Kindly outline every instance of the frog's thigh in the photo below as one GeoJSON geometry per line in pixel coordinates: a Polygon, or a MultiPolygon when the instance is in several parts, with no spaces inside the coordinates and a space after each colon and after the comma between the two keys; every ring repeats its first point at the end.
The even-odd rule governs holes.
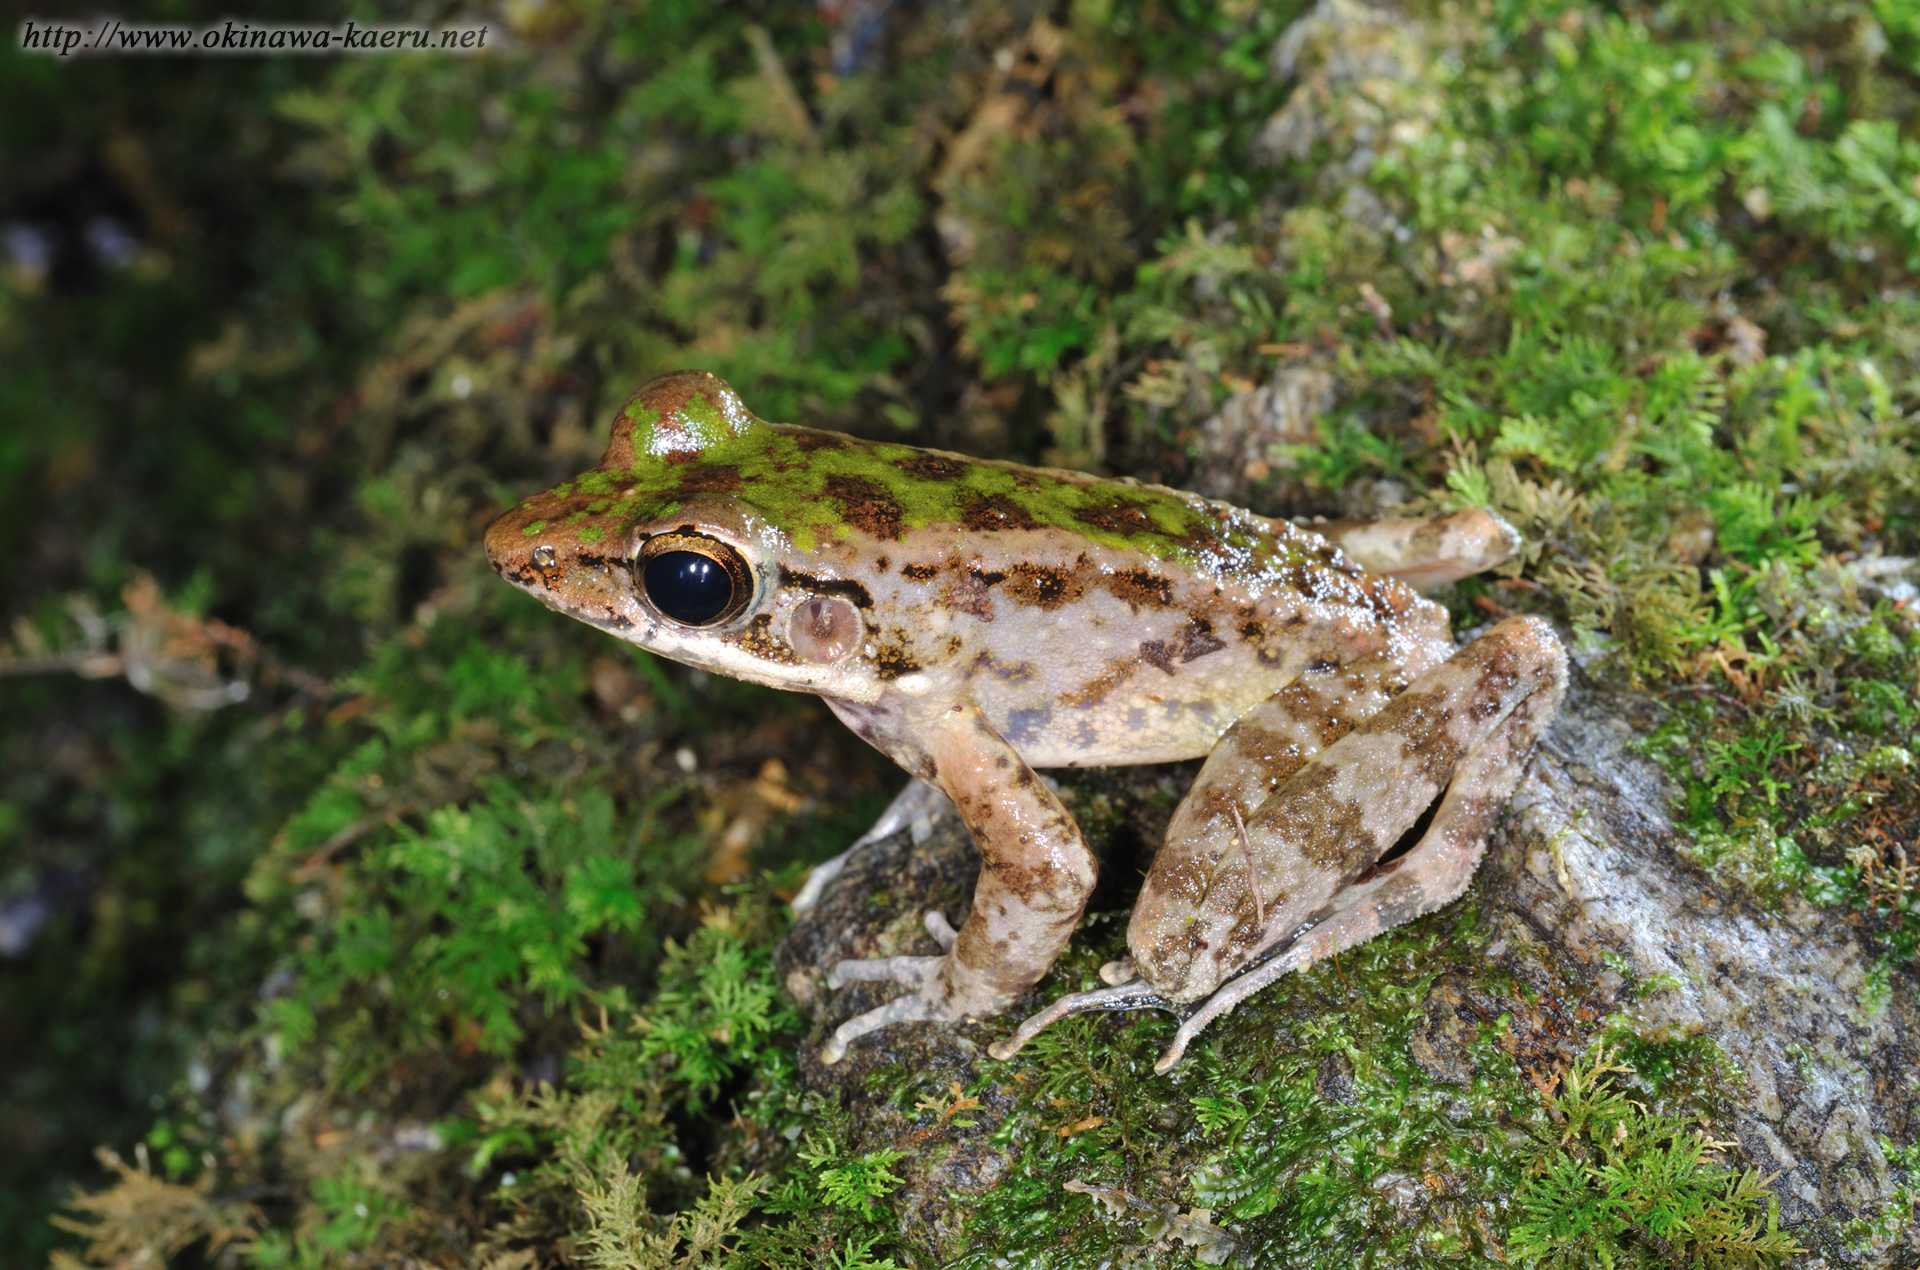
{"type": "Polygon", "coordinates": [[[870,971],[871,963],[841,963],[834,980],[885,977],[915,983],[915,991],[841,1025],[823,1051],[823,1061],[836,1062],[854,1038],[892,1023],[984,1017],[999,1013],[1041,978],[1065,945],[1095,884],[1096,863],[1076,823],[1057,797],[969,702],[951,708],[925,746],[938,767],[940,782],[972,832],[983,860],[969,915],[941,958],[895,958],[870,971]]]}
{"type": "Polygon", "coordinates": [[[1408,670],[1383,652],[1303,677],[1272,695],[1235,723],[1216,744],[1170,822],[1129,923],[1128,946],[1143,953],[1151,980],[1166,984],[1184,976],[1173,965],[1196,951],[1182,935],[1222,869],[1239,874],[1258,867],[1242,848],[1244,824],[1267,799],[1313,757],[1380,710],[1406,687],[1408,670]]]}
{"type": "Polygon", "coordinates": [[[1340,521],[1306,526],[1326,537],[1371,572],[1390,575],[1421,591],[1485,571],[1515,556],[1522,540],[1517,532],[1501,518],[1483,509],[1470,509],[1426,519],[1386,519],[1371,521],[1340,521]]]}
{"type": "Polygon", "coordinates": [[[1185,1020],[1159,1070],[1177,1060],[1188,1041],[1211,1021],[1278,977],[1449,903],[1465,890],[1484,852],[1488,832],[1521,776],[1530,751],[1558,708],[1566,686],[1566,658],[1549,626],[1537,619],[1515,618],[1494,627],[1448,662],[1418,679],[1394,704],[1319,757],[1260,811],[1250,829],[1256,855],[1315,858],[1327,877],[1353,879],[1316,902],[1310,890],[1292,901],[1275,894],[1271,928],[1301,932],[1273,958],[1225,984],[1185,1020]],[[1377,868],[1371,862],[1409,830],[1443,789],[1428,830],[1403,857],[1377,868]],[[1350,795],[1375,793],[1375,805],[1389,809],[1385,819],[1368,816],[1350,795]],[[1401,742],[1403,762],[1381,765],[1393,749],[1381,739],[1401,742]],[[1310,788],[1319,794],[1316,806],[1295,806],[1310,788]],[[1396,778],[1404,785],[1397,798],[1386,792],[1396,778]]]}

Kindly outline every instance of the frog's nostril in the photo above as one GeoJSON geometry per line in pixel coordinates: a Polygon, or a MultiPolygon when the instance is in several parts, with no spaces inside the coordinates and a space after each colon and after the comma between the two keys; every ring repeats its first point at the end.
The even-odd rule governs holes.
{"type": "Polygon", "coordinates": [[[552,568],[556,561],[556,554],[554,548],[550,546],[540,546],[533,551],[531,559],[534,566],[543,570],[552,568]]]}

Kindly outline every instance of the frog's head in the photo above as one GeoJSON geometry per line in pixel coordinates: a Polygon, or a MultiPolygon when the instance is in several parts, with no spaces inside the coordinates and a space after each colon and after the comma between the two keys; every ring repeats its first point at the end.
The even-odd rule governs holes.
{"type": "Polygon", "coordinates": [[[504,579],[560,612],[670,658],[739,679],[859,701],[872,701],[883,686],[864,650],[863,588],[846,583],[814,557],[815,535],[768,513],[780,509],[778,497],[753,497],[755,488],[778,492],[805,446],[806,430],[766,424],[752,415],[725,382],[704,372],[677,372],[649,382],[618,415],[607,451],[596,468],[524,501],[497,519],[485,535],[488,559],[504,579]]]}

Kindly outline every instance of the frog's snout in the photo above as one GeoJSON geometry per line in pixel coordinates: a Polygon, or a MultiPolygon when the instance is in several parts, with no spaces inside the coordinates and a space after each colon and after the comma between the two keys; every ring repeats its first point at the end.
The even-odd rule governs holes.
{"type": "Polygon", "coordinates": [[[484,546],[490,564],[503,579],[552,607],[598,625],[623,625],[633,604],[632,574],[625,557],[606,551],[602,543],[581,543],[573,535],[545,533],[550,517],[543,516],[539,498],[507,511],[493,522],[485,535],[484,546]]]}
{"type": "Polygon", "coordinates": [[[554,547],[537,536],[541,524],[523,505],[510,510],[499,517],[489,526],[484,538],[484,548],[490,564],[505,580],[524,588],[557,565],[557,553],[554,547]]]}

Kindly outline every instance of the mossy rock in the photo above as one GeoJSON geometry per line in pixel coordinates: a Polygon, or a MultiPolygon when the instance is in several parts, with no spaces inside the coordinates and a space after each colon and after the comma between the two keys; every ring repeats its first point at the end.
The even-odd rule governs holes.
{"type": "Polygon", "coordinates": [[[1807,1250],[1804,1265],[1899,1266],[1920,1246],[1920,1222],[1886,1220],[1898,1197],[1881,1142],[1920,1132],[1920,973],[1902,965],[1876,986],[1862,929],[1795,898],[1770,908],[1713,880],[1676,848],[1668,777],[1634,747],[1663,711],[1646,696],[1604,690],[1578,676],[1573,694],[1536,754],[1468,895],[1451,907],[1266,990],[1217,1024],[1168,1076],[1150,1073],[1172,1021],[1151,1014],[1082,1016],[1008,1063],[989,1060],[985,1047],[1055,995],[1097,984],[1092,969],[1121,950],[1129,894],[1193,765],[1059,774],[1063,795],[1089,827],[1107,880],[1060,965],[1003,1020],[890,1028],[857,1041],[841,1065],[822,1066],[818,1047],[831,1027],[899,991],[876,983],[826,991],[822,972],[840,958],[939,952],[919,920],[929,907],[960,917],[979,861],[957,817],[941,816],[920,842],[907,829],[863,849],[775,951],[781,982],[817,1025],[800,1049],[801,1082],[843,1110],[850,1153],[899,1150],[902,1187],[889,1197],[905,1239],[932,1265],[1002,1257],[1066,1265],[1185,1252],[1209,1263],[1410,1265],[1435,1246],[1494,1260],[1531,1156],[1511,1145],[1585,1051],[1608,1041],[1634,1063],[1640,1096],[1692,1105],[1727,1147],[1726,1163],[1768,1173],[1784,1229],[1807,1250]],[[979,1100],[959,1116],[945,1112],[961,1096],[979,1100]]]}

